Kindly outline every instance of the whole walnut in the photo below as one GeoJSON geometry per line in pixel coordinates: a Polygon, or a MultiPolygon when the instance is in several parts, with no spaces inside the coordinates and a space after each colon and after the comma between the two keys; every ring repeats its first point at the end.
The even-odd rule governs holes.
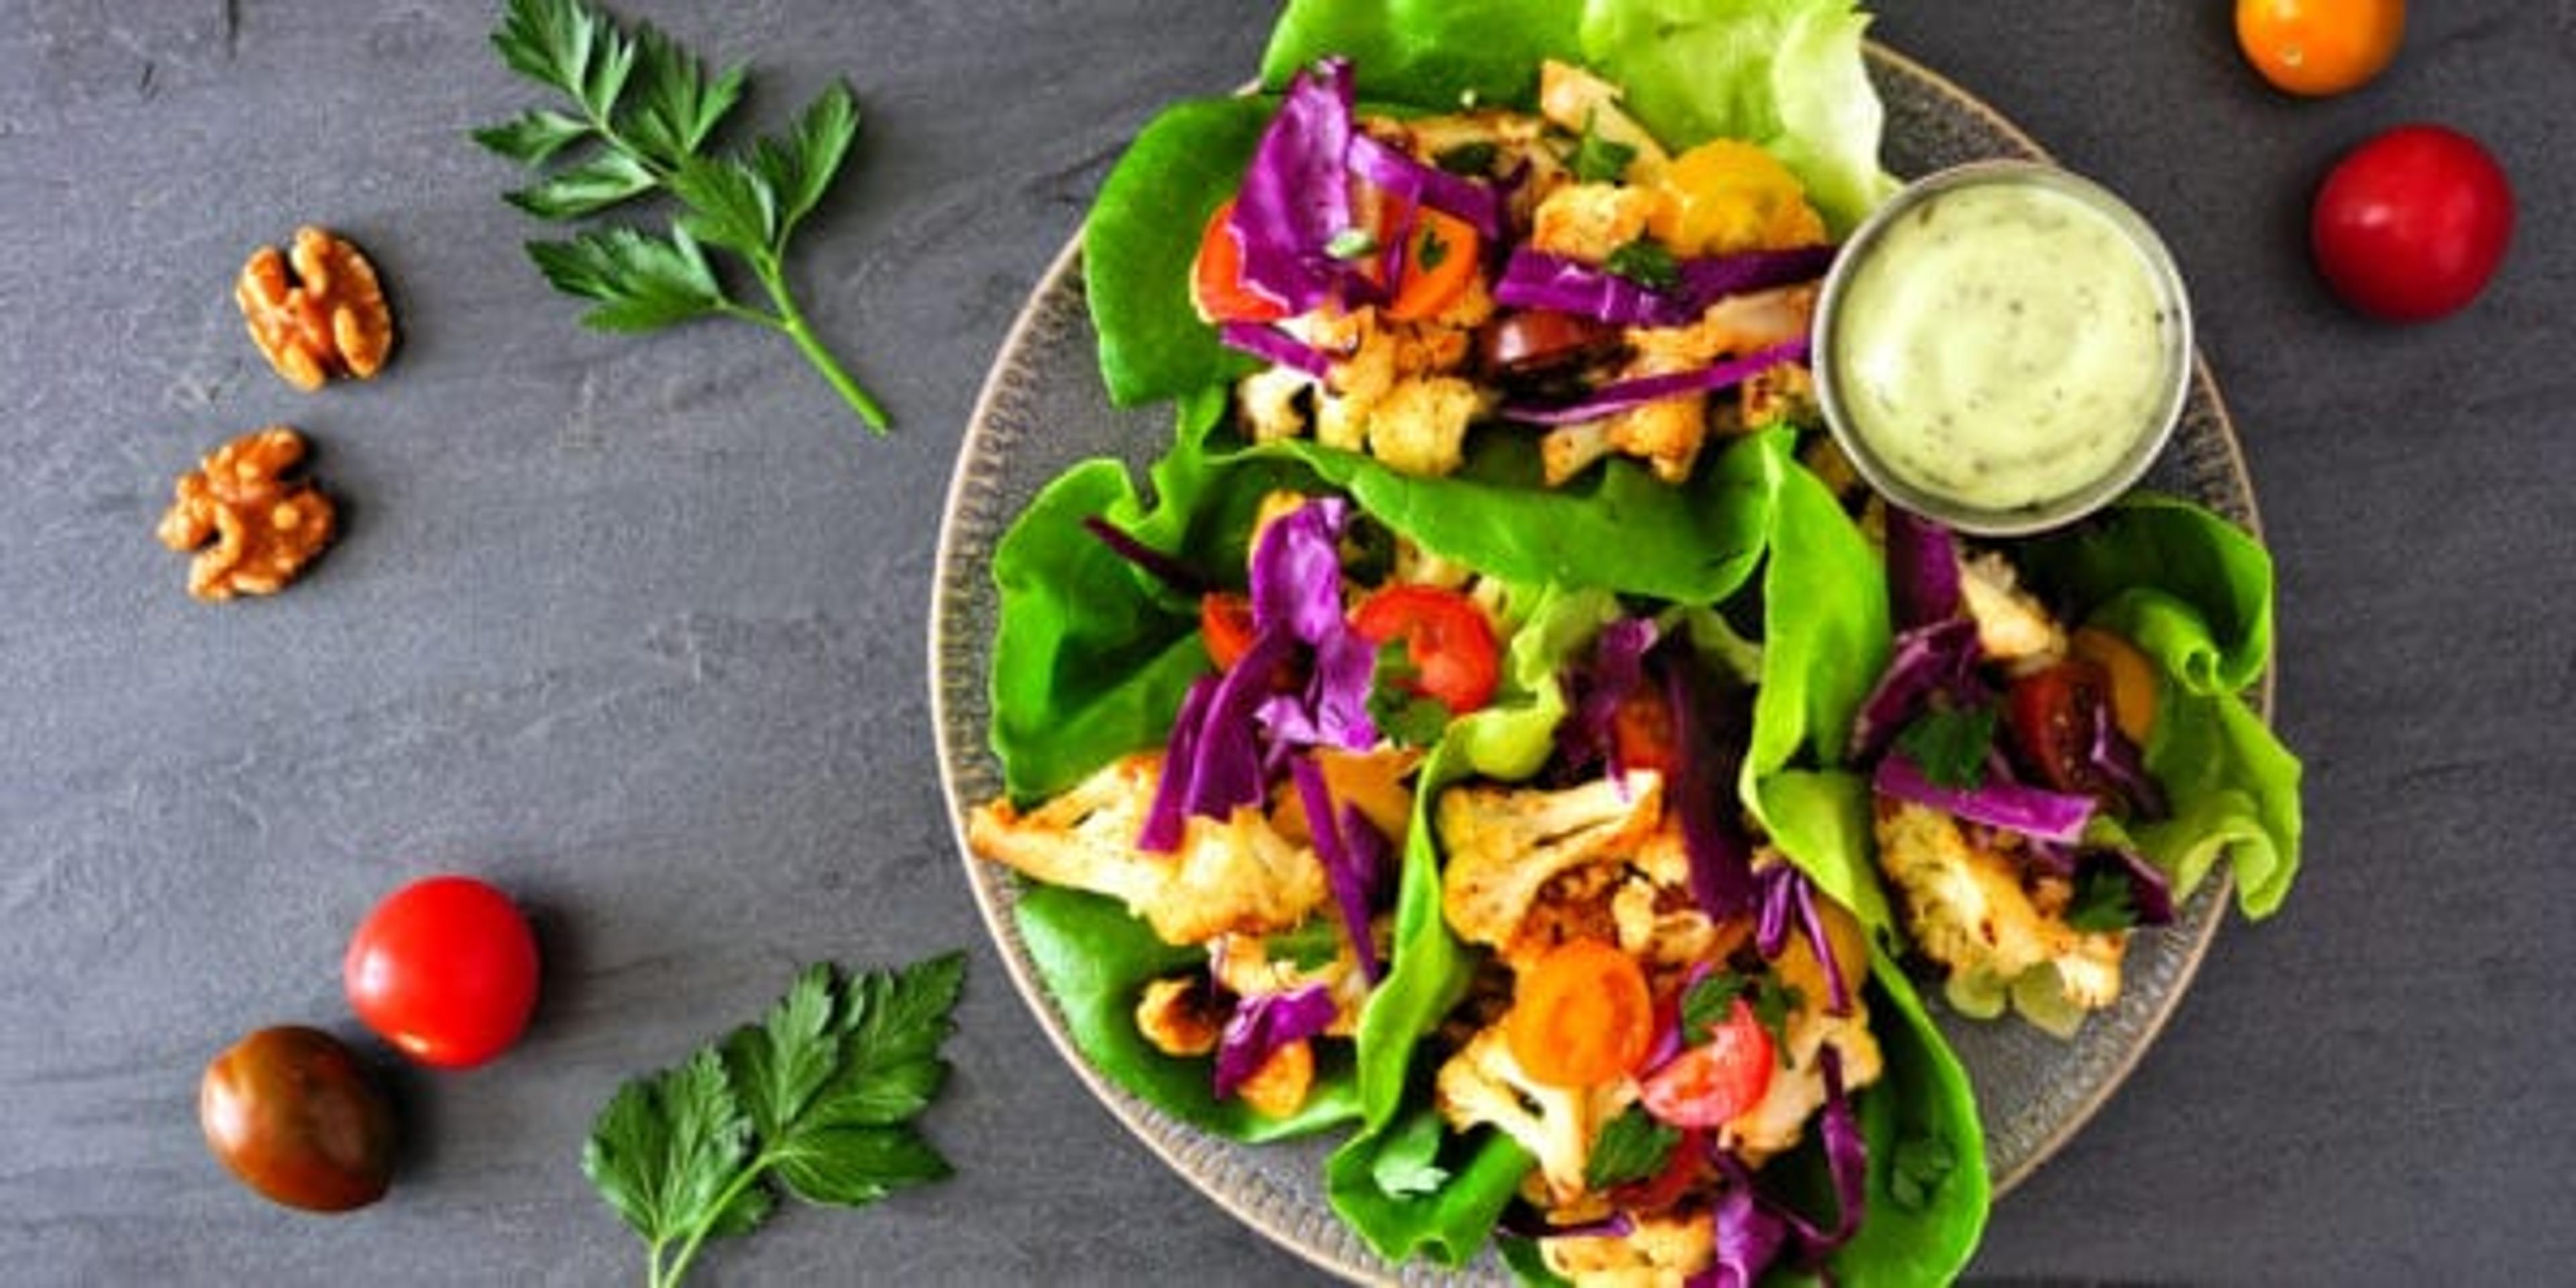
{"type": "Polygon", "coordinates": [[[290,255],[265,245],[253,253],[236,283],[235,296],[254,342],[282,378],[305,391],[317,390],[331,377],[372,378],[381,368],[395,340],[391,311],[371,262],[351,243],[319,227],[298,228],[290,255]]]}
{"type": "Polygon", "coordinates": [[[224,444],[204,458],[199,469],[178,479],[173,502],[158,526],[158,538],[173,550],[196,551],[188,578],[189,593],[203,600],[227,600],[238,594],[267,595],[280,590],[325,548],[334,531],[335,513],[332,502],[308,481],[286,477],[302,459],[307,444],[294,428],[271,426],[224,444]]]}

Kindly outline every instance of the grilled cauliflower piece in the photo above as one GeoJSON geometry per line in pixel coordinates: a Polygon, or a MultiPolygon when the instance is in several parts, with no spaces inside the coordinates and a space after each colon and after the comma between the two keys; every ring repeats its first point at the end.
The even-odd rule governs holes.
{"type": "Polygon", "coordinates": [[[1590,1093],[1545,1085],[1529,1077],[1513,1057],[1500,1025],[1481,1030],[1440,1068],[1435,1079],[1435,1098],[1440,1113],[1453,1129],[1462,1133],[1478,1125],[1491,1125],[1513,1138],[1538,1158],[1541,1179],[1557,1201],[1583,1194],[1586,1160],[1600,1119],[1590,1093]]]}
{"type": "Polygon", "coordinates": [[[2019,588],[2017,571],[2000,553],[1988,552],[1961,560],[1960,592],[1964,607],[1977,626],[1981,652],[1988,658],[2011,665],[2045,665],[2064,657],[2068,644],[2066,633],[2034,596],[2019,588]]]}
{"type": "Polygon", "coordinates": [[[1257,1112],[1272,1118],[1286,1118],[1302,1108],[1311,1092],[1315,1073],[1315,1061],[1311,1043],[1305,1039],[1281,1045],[1272,1051],[1262,1064],[1236,1088],[1236,1096],[1257,1112]]]}
{"type": "Polygon", "coordinates": [[[1118,898],[1171,944],[1199,944],[1226,932],[1267,933],[1293,928],[1330,897],[1322,864],[1311,849],[1290,843],[1258,809],[1241,809],[1228,821],[1190,817],[1180,847],[1171,855],[1140,851],[1134,843],[1154,797],[1163,757],[1159,751],[1126,756],[1024,816],[1005,800],[978,807],[969,814],[968,839],[974,851],[1038,880],[1118,898]]]}
{"type": "Polygon", "coordinates": [[[1542,116],[1552,123],[1579,136],[1587,133],[1633,150],[1625,179],[1640,185],[1652,184],[1670,161],[1660,142],[1620,106],[1621,88],[1581,68],[1549,59],[1541,63],[1539,106],[1542,116]]]}
{"type": "Polygon", "coordinates": [[[2066,925],[2056,909],[2043,907],[2025,889],[2015,862],[1973,842],[1951,815],[1923,805],[1881,799],[1876,822],[1880,866],[1901,893],[1911,937],[1924,952],[1950,969],[1954,997],[1963,983],[1998,996],[2029,972],[2050,969],[2066,1002],[2082,1010],[2097,1010],[2117,999],[2126,932],[2079,932],[2066,925]]]}
{"type": "Polygon", "coordinates": [[[1210,942],[1209,975],[1224,989],[1240,997],[1297,991],[1316,984],[1324,985],[1336,1003],[1336,1015],[1325,1032],[1332,1036],[1350,1036],[1357,1031],[1359,1016],[1371,988],[1346,937],[1335,934],[1336,955],[1312,967],[1300,967],[1295,961],[1272,956],[1261,936],[1229,934],[1210,942]]]}
{"type": "Polygon", "coordinates": [[[1503,949],[1512,945],[1543,888],[1562,873],[1599,860],[1617,858],[1657,826],[1662,812],[1661,777],[1643,770],[1619,779],[1603,778],[1566,790],[1516,789],[1487,785],[1456,787],[1441,793],[1434,822],[1446,859],[1442,887],[1443,911],[1452,929],[1465,941],[1503,949]]]}
{"type": "Polygon", "coordinates": [[[1139,1032],[1158,1050],[1175,1057],[1204,1056],[1214,1051],[1220,1039],[1223,1017],[1215,1013],[1214,1001],[1203,981],[1187,975],[1149,981],[1134,1013],[1139,1032]]]}
{"type": "Polygon", "coordinates": [[[1534,250],[1596,264],[1607,261],[1613,252],[1643,237],[1661,198],[1653,188],[1597,183],[1573,182],[1559,186],[1541,200],[1534,214],[1530,244],[1534,250]]]}
{"type": "Polygon", "coordinates": [[[1274,365],[1241,379],[1236,386],[1237,419],[1248,437],[1259,444],[1305,435],[1309,414],[1299,401],[1317,387],[1313,378],[1292,367],[1274,365]]]}
{"type": "Polygon", "coordinates": [[[1784,1027],[1786,1065],[1775,1072],[1761,1100],[1725,1125],[1720,1139],[1753,1166],[1797,1145],[1805,1125],[1824,1104],[1827,1096],[1819,1054],[1828,1043],[1838,1051],[1845,1090],[1855,1091],[1878,1080],[1883,1070],[1881,1047],[1869,1027],[1867,1006],[1859,993],[1869,972],[1865,942],[1856,922],[1834,904],[1819,907],[1830,924],[1841,974],[1852,995],[1850,1014],[1838,1016],[1830,1012],[1831,992],[1820,962],[1804,934],[1793,934],[1772,968],[1782,984],[1796,991],[1800,1000],[1784,1027]]]}
{"type": "Polygon", "coordinates": [[[1471,422],[1482,412],[1486,399],[1473,384],[1456,376],[1410,378],[1394,385],[1369,411],[1365,436],[1369,453],[1401,473],[1435,477],[1453,473],[1463,464],[1464,442],[1471,422]]]}
{"type": "Polygon", "coordinates": [[[1670,1288],[1705,1271],[1713,1255],[1713,1224],[1704,1214],[1695,1213],[1636,1217],[1632,1233],[1625,1236],[1565,1236],[1541,1238],[1540,1249],[1549,1269],[1582,1288],[1670,1288]]]}

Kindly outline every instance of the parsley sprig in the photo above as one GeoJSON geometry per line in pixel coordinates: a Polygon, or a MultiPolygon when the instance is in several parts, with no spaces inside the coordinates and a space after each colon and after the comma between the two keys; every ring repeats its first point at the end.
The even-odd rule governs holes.
{"type": "Polygon", "coordinates": [[[684,207],[665,236],[624,225],[585,231],[564,242],[529,242],[527,250],[549,282],[561,290],[596,302],[582,320],[599,329],[639,333],[706,316],[735,317],[785,334],[873,432],[886,433],[889,417],[816,336],[785,281],[788,240],[836,179],[856,134],[859,118],[851,89],[837,82],[816,98],[784,136],[760,139],[744,155],[710,153],[708,140],[743,95],[747,70],[738,64],[715,73],[648,23],[625,27],[584,0],[511,0],[492,41],[508,68],[566,95],[572,110],[534,109],[472,134],[484,146],[539,173],[536,183],[505,195],[511,203],[546,221],[575,221],[658,191],[684,207]],[[727,291],[706,254],[711,246],[742,260],[769,297],[769,309],[737,300],[727,291]],[[568,164],[553,163],[585,144],[585,154],[568,164]]]}
{"type": "Polygon", "coordinates": [[[747,1233],[762,1224],[777,1204],[775,1185],[810,1203],[858,1207],[899,1189],[945,1178],[950,1166],[909,1124],[942,1087],[949,1065],[939,1055],[962,984],[964,955],[952,952],[896,971],[863,971],[846,979],[827,963],[808,967],[759,1024],[746,1026],[675,1067],[629,1081],[617,1091],[595,1120],[581,1163],[599,1194],[648,1243],[648,1284],[658,1288],[679,1284],[706,1239],[747,1233]]]}

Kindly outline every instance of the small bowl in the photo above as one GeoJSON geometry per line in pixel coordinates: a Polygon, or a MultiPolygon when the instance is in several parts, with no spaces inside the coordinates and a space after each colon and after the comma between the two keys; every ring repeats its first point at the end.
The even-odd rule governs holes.
{"type": "Polygon", "coordinates": [[[2064,525],[2100,509],[2135,484],[2163,450],[2181,414],[2191,375],[2192,323],[2184,283],[2160,237],[2138,213],[2101,186],[2052,164],[1991,160],[1942,170],[1908,185],[1873,213],[1848,240],[1825,281],[1815,318],[1813,367],[1820,405],[1834,438],[1864,479],[1888,501],[1971,534],[2019,535],[2064,525]]]}

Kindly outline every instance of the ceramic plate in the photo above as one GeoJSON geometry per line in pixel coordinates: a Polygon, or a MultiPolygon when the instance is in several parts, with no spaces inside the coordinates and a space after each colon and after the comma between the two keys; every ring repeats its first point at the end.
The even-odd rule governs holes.
{"type": "MultiPolygon", "coordinates": [[[[1161,1113],[1107,1082],[1084,1061],[1035,973],[1012,916],[1017,877],[966,852],[962,834],[967,807],[1000,794],[1000,772],[985,742],[991,710],[987,682],[997,603],[988,568],[997,539],[1042,485],[1077,459],[1103,455],[1125,459],[1137,473],[1170,442],[1172,413],[1166,405],[1124,412],[1110,407],[1100,380],[1081,278],[1077,237],[1039,284],[994,364],[961,446],[942,527],[930,640],[931,692],[945,788],[967,878],[1013,980],[1060,1052],[1116,1116],[1181,1174],[1240,1219],[1321,1266],[1357,1280],[1430,1284],[1462,1277],[1421,1263],[1395,1267],[1378,1258],[1333,1216],[1322,1193],[1320,1166],[1332,1138],[1254,1147],[1206,1135],[1161,1113]]],[[[2130,1071],[2181,998],[2228,904],[2228,882],[2208,880],[2168,929],[2132,939],[2122,1000],[2091,1019],[2073,1042],[2060,1042],[2019,1023],[1943,1022],[1977,1085],[1998,1193],[2008,1190],[2078,1130],[2130,1071]]],[[[1969,94],[1902,56],[1872,45],[1869,66],[1887,108],[1885,163],[1904,177],[1977,158],[2045,156],[2028,136],[1969,94]]],[[[2259,533],[2252,486],[2223,404],[2204,364],[2198,366],[2182,425],[2145,484],[2194,498],[2259,533]]],[[[1463,1278],[1500,1279],[1498,1265],[1471,1266],[1463,1278]]],[[[2271,710],[2267,678],[2259,709],[2271,710]]]]}

